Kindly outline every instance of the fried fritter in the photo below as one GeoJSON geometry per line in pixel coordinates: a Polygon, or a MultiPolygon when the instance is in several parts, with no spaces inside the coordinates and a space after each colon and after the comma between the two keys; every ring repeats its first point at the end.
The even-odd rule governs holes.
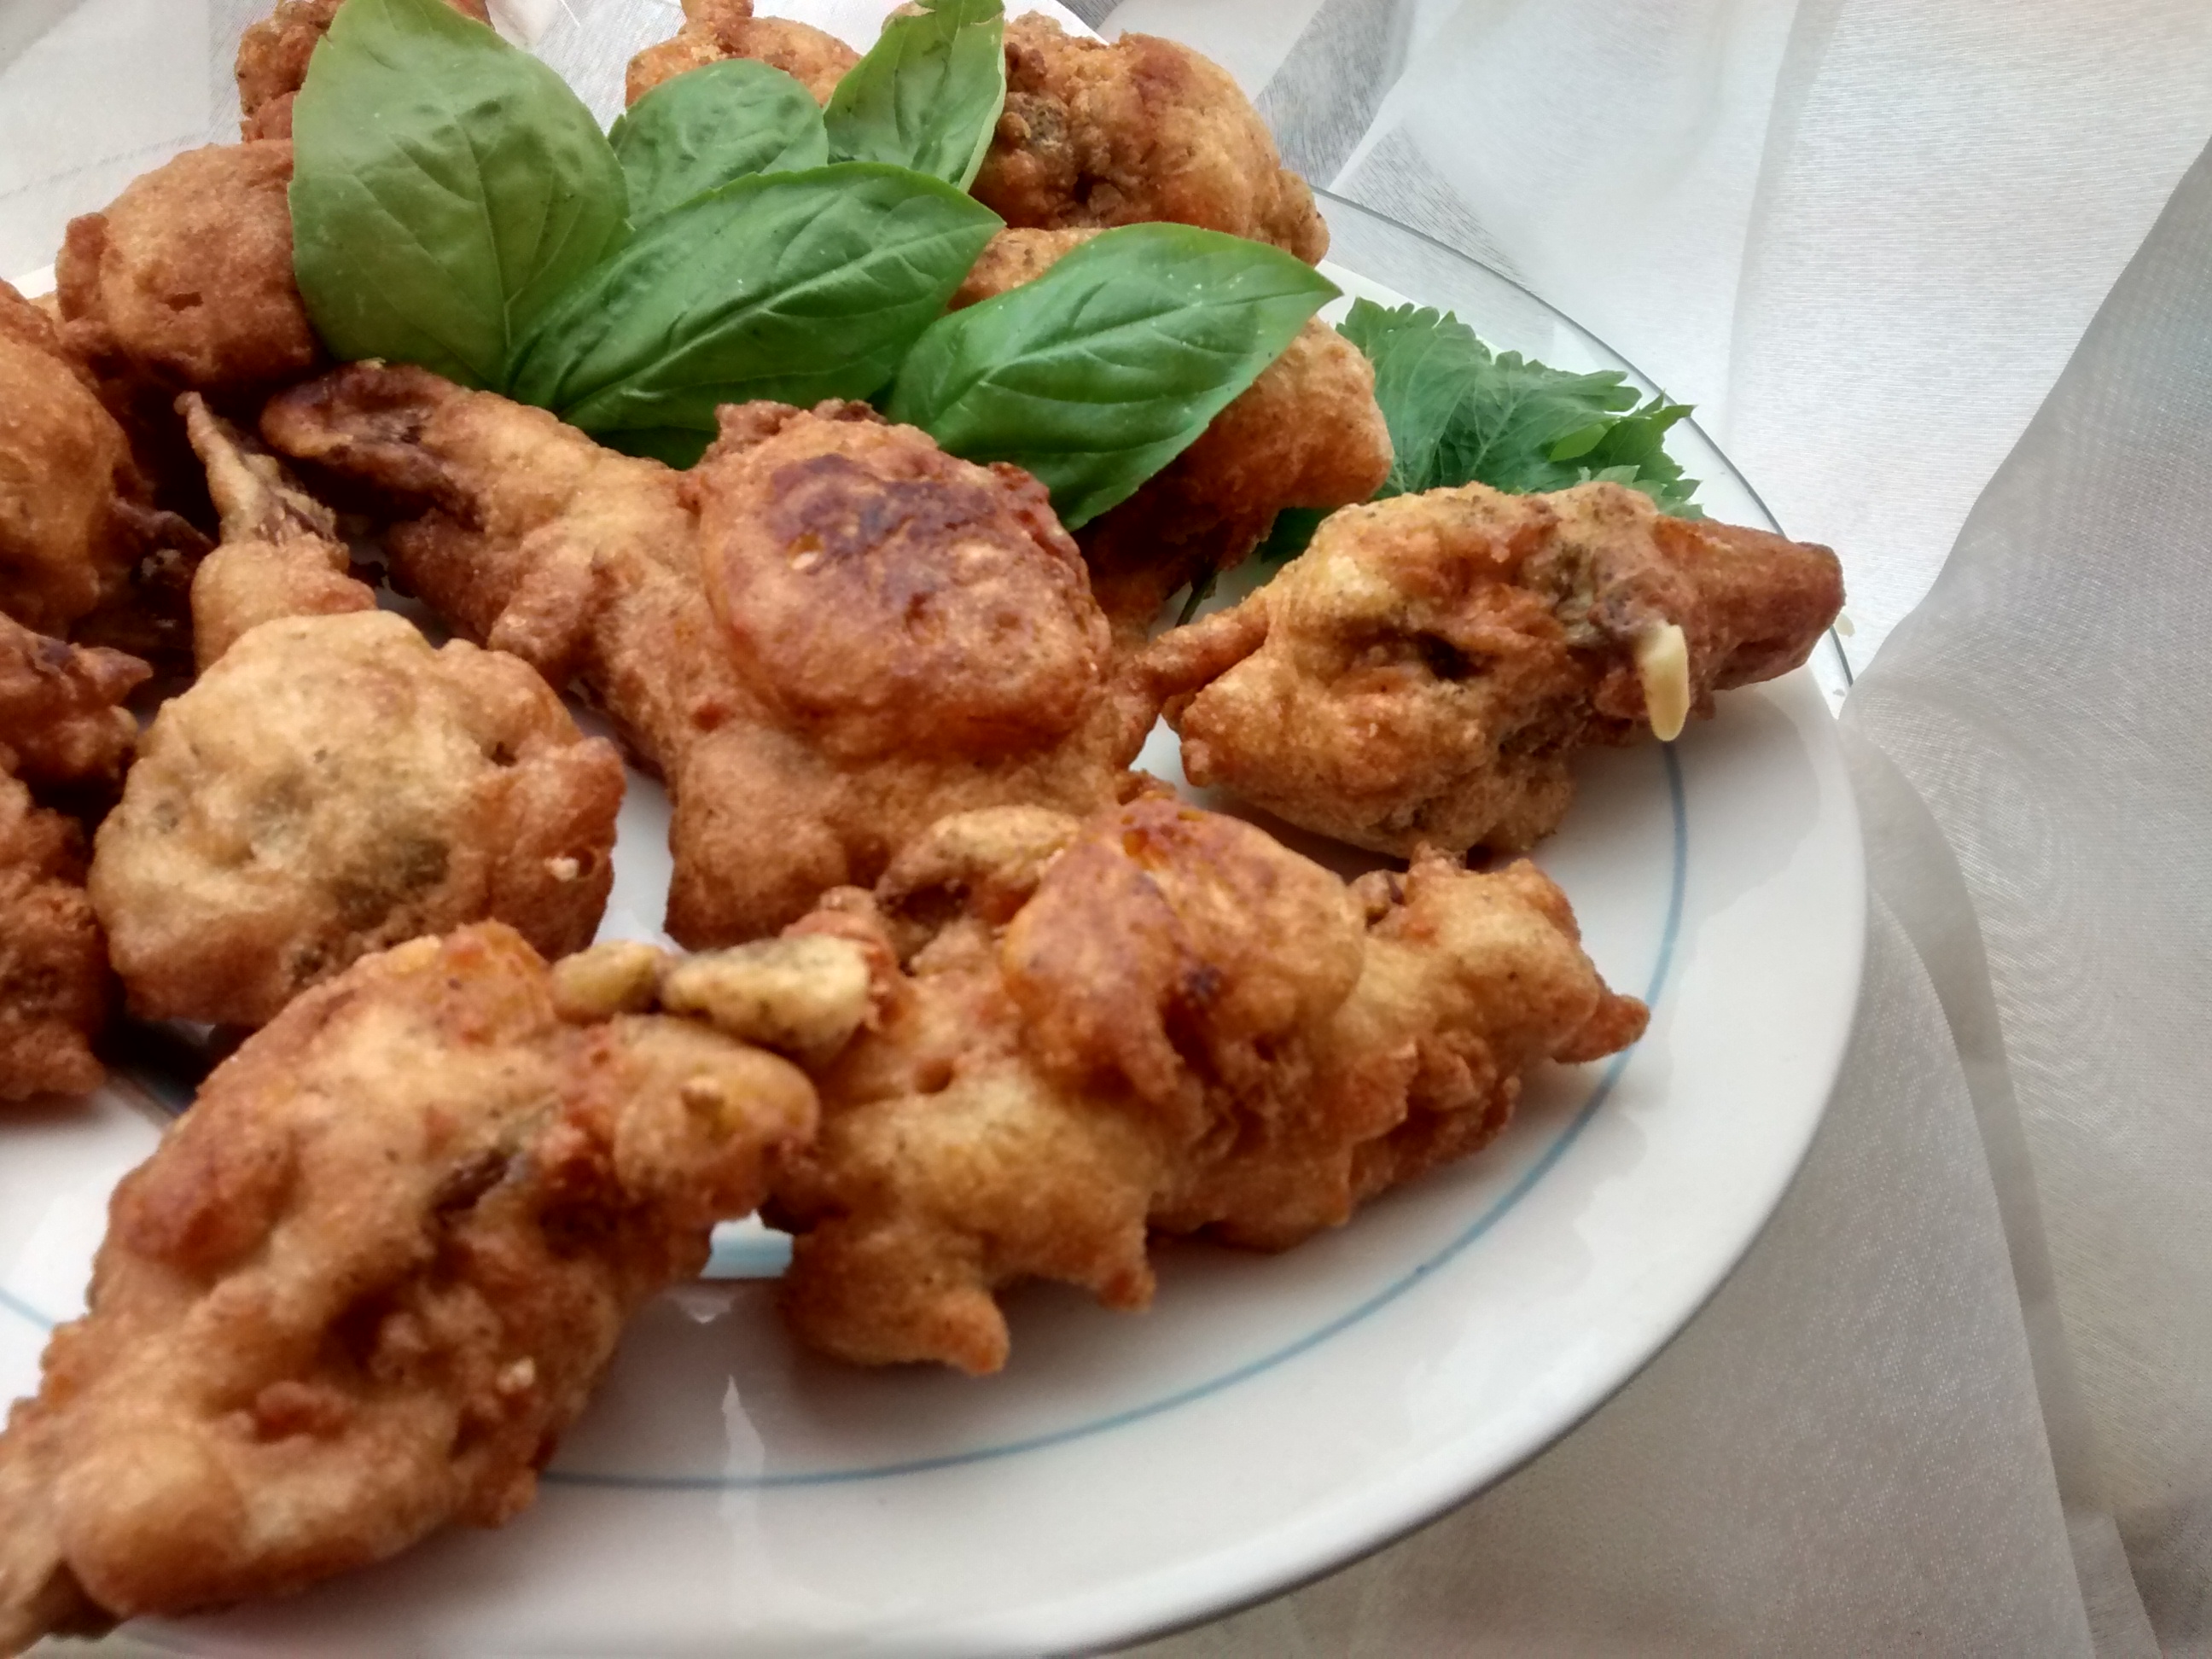
{"type": "Polygon", "coordinates": [[[198,669],[204,673],[242,634],[262,623],[281,617],[346,614],[375,608],[374,592],[350,574],[351,562],[330,509],[301,489],[275,459],[210,410],[197,393],[185,393],[177,401],[193,447],[206,469],[210,495],[220,517],[222,541],[198,566],[191,587],[193,646],[198,669]]]}
{"type": "Polygon", "coordinates": [[[1510,496],[1474,483],[1340,511],[1323,522],[1308,550],[1240,605],[1161,637],[1148,652],[1193,784],[1221,786],[1291,823],[1363,848],[1405,857],[1418,848],[1524,850],[1557,827],[1572,797],[1568,761],[1579,748],[1675,734],[1687,714],[1710,715],[1715,691],[1773,678],[1802,663],[1843,603],[1840,567],[1832,551],[1759,532],[1665,516],[1644,495],[1613,483],[1589,483],[1547,495],[1510,496]]]}
{"type": "Polygon", "coordinates": [[[0,770],[37,786],[116,781],[137,744],[137,723],[121,705],[149,675],[148,665],[125,653],[104,648],[81,648],[30,630],[0,615],[0,770]]]}
{"type": "Polygon", "coordinates": [[[501,1525],[533,1502],[538,1474],[606,1366],[625,1319],[648,1298],[705,1265],[712,1224],[755,1207],[769,1158],[810,1133],[814,1097],[795,1067],[694,1022],[653,1015],[564,1023],[544,963],[509,929],[490,923],[370,957],[298,1001],[211,1074],[193,1108],[115,1193],[85,1316],[51,1339],[40,1395],[15,1406],[0,1443],[0,1651],[15,1652],[41,1634],[276,1595],[391,1556],[447,1523],[501,1525]]]}
{"type": "MultiPolygon", "coordinates": [[[[234,70],[240,106],[242,137],[247,141],[290,138],[292,105],[306,78],[313,52],[326,33],[342,0],[279,0],[270,15],[249,26],[241,34],[234,70]]],[[[490,21],[483,0],[447,0],[453,9],[483,23],[490,21]]]]}
{"type": "Polygon", "coordinates": [[[267,453],[188,393],[178,400],[222,520],[224,542],[202,562],[191,588],[200,681],[164,706],[146,737],[146,763],[97,839],[91,886],[133,1007],[143,1015],[253,1026],[368,951],[489,918],[509,923],[549,956],[580,949],[595,932],[612,880],[611,848],[626,776],[612,744],[583,738],[550,688],[524,662],[458,641],[436,651],[402,617],[376,610],[373,590],[353,577],[331,514],[267,453]]]}
{"type": "Polygon", "coordinates": [[[1646,1020],[1642,1004],[1608,991],[1582,951],[1565,896],[1531,865],[1478,875],[1438,856],[1346,885],[1252,826],[1153,797],[1080,823],[1029,808],[974,813],[944,821],[899,857],[873,893],[835,893],[787,936],[843,938],[870,954],[874,1012],[839,1057],[816,1070],[823,1121],[817,1144],[781,1166],[770,1215],[799,1235],[783,1293],[790,1322],[810,1346],[860,1364],[934,1359],[979,1374],[1003,1364],[1009,1338],[994,1293],[1022,1278],[1052,1278],[1086,1287],[1112,1308],[1141,1308],[1152,1294],[1147,1232],[1201,1233],[1237,1245],[1280,1249],[1336,1224],[1388,1187],[1477,1148],[1503,1128],[1532,1064],[1595,1059],[1633,1042],[1646,1020]]]}
{"type": "Polygon", "coordinates": [[[1005,27],[1008,93],[994,141],[973,186],[973,194],[1015,228],[1108,227],[1158,220],[1188,223],[1276,245],[1312,263],[1327,252],[1328,234],[1305,182],[1285,167],[1264,122],[1225,70],[1189,48],[1161,38],[1128,33],[1109,44],[1069,36],[1050,18],[1034,13],[1011,19],[1005,27]]]}
{"type": "Polygon", "coordinates": [[[1065,256],[1097,234],[1097,228],[1045,229],[1034,228],[1009,228],[993,234],[949,302],[948,310],[960,310],[1038,278],[1065,256]]]}
{"type": "MultiPolygon", "coordinates": [[[[1237,565],[1267,536],[1278,514],[1289,507],[1329,509],[1368,500],[1388,477],[1393,454],[1387,425],[1374,396],[1374,369],[1364,355],[1325,322],[1315,318],[1247,390],[1227,406],[1188,449],[1122,502],[1079,532],[1098,601],[1121,635],[1139,640],[1173,592],[1237,565]]],[[[994,236],[951,301],[956,310],[1034,279],[1096,231],[1009,229],[994,236]]]]}
{"type": "Polygon", "coordinates": [[[683,0],[684,23],[676,36],[641,51],[630,60],[625,77],[625,102],[633,104],[655,87],[692,69],[732,58],[750,58],[781,70],[799,80],[818,102],[826,104],[843,74],[859,61],[859,54],[835,36],[805,23],[784,18],[756,18],[753,0],[683,0]]]}
{"type": "MultiPolygon", "coordinates": [[[[9,341],[69,363],[53,319],[47,309],[54,301],[47,295],[46,306],[26,297],[11,283],[0,280],[0,341],[9,341]]],[[[79,368],[75,370],[88,386],[92,383],[88,373],[79,368]]]]}
{"type": "Polygon", "coordinates": [[[134,379],[168,388],[218,393],[251,392],[307,372],[320,354],[295,282],[288,191],[294,160],[289,141],[208,146],[185,152],[136,179],[105,210],[71,221],[56,269],[59,305],[68,343],[105,379],[134,379]]]}
{"type": "Polygon", "coordinates": [[[137,725],[120,703],[151,672],[143,662],[111,650],[79,648],[30,631],[0,615],[0,1103],[41,1093],[82,1093],[97,1085],[104,1073],[89,1045],[110,1012],[113,988],[101,935],[85,892],[82,832],[74,818],[37,805],[29,786],[112,786],[131,755],[137,725]]]}
{"type": "Polygon", "coordinates": [[[611,881],[611,844],[625,778],[618,753],[605,739],[583,738],[552,691],[521,661],[458,641],[434,650],[404,617],[375,611],[272,620],[246,633],[191,689],[164,705],[145,736],[119,805],[100,827],[88,886],[134,1011],[142,1015],[252,1026],[268,1022],[289,1000],[374,950],[483,919],[507,921],[549,956],[581,948],[595,932],[611,881]]]}
{"type": "Polygon", "coordinates": [[[105,1072],[88,1045],[106,1020],[112,998],[112,981],[98,926],[83,889],[82,836],[75,820],[37,806],[22,782],[0,771],[0,1103],[48,1093],[82,1093],[98,1086],[105,1072]]]}
{"type": "Polygon", "coordinates": [[[669,785],[674,799],[668,930],[696,948],[753,939],[798,918],[826,888],[873,879],[902,843],[951,811],[1024,801],[1085,813],[1120,799],[1157,706],[1135,674],[1117,669],[1078,552],[1052,517],[1042,487],[1014,468],[981,468],[946,456],[917,429],[888,425],[864,405],[828,404],[811,412],[760,403],[724,410],[722,437],[690,474],[607,451],[545,412],[460,389],[419,369],[360,364],[281,395],[264,411],[264,434],[274,447],[415,513],[386,537],[399,578],[471,636],[525,657],[557,685],[579,674],[669,785]]]}
{"type": "Polygon", "coordinates": [[[70,361],[50,320],[13,288],[0,282],[0,612],[41,631],[59,633],[125,590],[141,544],[134,505],[143,501],[144,488],[124,431],[95,393],[88,374],[70,361]]]}
{"type": "Polygon", "coordinates": [[[1109,645],[1103,619],[1091,599],[1079,557],[1034,478],[1013,467],[981,468],[946,454],[915,428],[889,425],[860,404],[808,413],[774,404],[726,410],[722,434],[694,474],[700,511],[699,555],[709,602],[727,635],[738,677],[781,721],[836,758],[863,762],[930,752],[980,763],[1054,744],[1091,712],[1109,645]]]}

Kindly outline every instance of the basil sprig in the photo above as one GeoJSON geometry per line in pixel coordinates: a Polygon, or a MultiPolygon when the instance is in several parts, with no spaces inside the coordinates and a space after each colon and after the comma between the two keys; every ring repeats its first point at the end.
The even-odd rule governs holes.
{"type": "Polygon", "coordinates": [[[290,192],[297,281],[310,318],[333,355],[343,360],[380,356],[412,361],[468,386],[500,386],[511,349],[557,296],[623,239],[626,192],[620,165],[591,115],[553,70],[438,0],[346,0],[315,52],[294,114],[295,176],[290,192]]]}
{"type": "Polygon", "coordinates": [[[1046,483],[1060,520],[1073,529],[1120,501],[1193,441],[1217,414],[1276,358],[1337,288],[1299,259],[1266,245],[1183,225],[1149,222],[1107,231],[1066,255],[1039,278],[938,320],[922,335],[900,369],[885,408],[892,419],[923,427],[945,449],[973,460],[1015,462],[1046,483]]]}
{"type": "Polygon", "coordinates": [[[758,61],[740,58],[718,61],[685,73],[654,88],[616,121],[608,137],[628,179],[630,220],[639,228],[696,196],[750,174],[820,167],[830,160],[821,108],[795,78],[758,61]]]}
{"type": "Polygon", "coordinates": [[[562,297],[518,356],[511,382],[514,397],[544,406],[611,444],[689,464],[713,435],[717,405],[761,398],[804,404],[830,397],[864,398],[881,388],[944,306],[1000,222],[989,210],[950,185],[900,167],[847,162],[804,172],[757,175],[713,191],[666,213],[562,297]]]}
{"type": "Polygon", "coordinates": [[[315,56],[295,112],[295,168],[291,196],[297,276],[311,315],[334,356],[397,358],[549,409],[611,446],[689,465],[711,439],[722,404],[881,396],[892,416],[922,427],[953,454],[1023,465],[1045,482],[1065,522],[1076,526],[1124,498],[1195,439],[1338,290],[1301,261],[1265,245],[1176,224],[1143,224],[1106,232],[1061,259],[1042,278],[948,317],[943,308],[1001,221],[963,192],[988,146],[1005,91],[1001,0],[933,0],[892,21],[822,114],[792,78],[749,60],[705,65],[654,89],[602,138],[583,106],[550,70],[438,0],[346,0],[315,56]]]}
{"type": "Polygon", "coordinates": [[[921,10],[890,18],[875,46],[840,81],[824,112],[831,152],[836,159],[881,161],[922,171],[964,190],[973,182],[991,143],[1006,93],[1002,0],[919,0],[921,10]]]}

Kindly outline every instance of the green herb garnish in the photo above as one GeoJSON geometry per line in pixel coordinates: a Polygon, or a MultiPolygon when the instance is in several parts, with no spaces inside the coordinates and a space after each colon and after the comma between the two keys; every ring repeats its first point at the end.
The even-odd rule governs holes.
{"type": "Polygon", "coordinates": [[[965,190],[972,182],[989,148],[1006,94],[1002,0],[919,0],[921,10],[888,20],[877,43],[840,81],[824,112],[832,156],[841,160],[872,161],[912,167],[965,190]]]}
{"type": "Polygon", "coordinates": [[[891,418],[923,427],[949,452],[977,461],[1012,461],[1046,483],[1060,520],[1073,529],[1117,503],[1177,454],[1285,348],[1311,315],[1339,290],[1306,264],[1270,246],[1178,224],[1146,223],[1107,231],[1070,252],[1038,278],[939,320],[924,333],[901,368],[885,406],[891,418]]]}
{"type": "Polygon", "coordinates": [[[562,298],[516,358],[512,395],[549,409],[610,444],[689,465],[714,434],[718,405],[762,398],[802,404],[832,397],[866,398],[888,382],[909,348],[930,326],[1000,222],[990,211],[949,185],[902,168],[847,162],[804,172],[758,174],[697,197],[657,219],[562,298]]]}
{"type": "Polygon", "coordinates": [[[1001,0],[933,0],[892,21],[823,112],[791,76],[744,59],[704,65],[653,89],[601,138],[585,108],[550,70],[438,0],[346,0],[315,57],[295,111],[295,263],[310,313],[334,356],[397,358],[547,409],[613,447],[689,465],[711,440],[723,404],[881,396],[893,417],[921,426],[953,454],[1024,465],[1045,482],[1065,522],[1076,526],[1125,497],[1194,440],[1338,290],[1309,266],[1272,246],[1176,224],[1130,226],[1098,235],[1034,282],[950,317],[943,308],[1001,221],[963,192],[988,149],[1005,91],[1001,0]]]}
{"type": "Polygon", "coordinates": [[[623,240],[626,203],[623,170],[592,117],[553,70],[438,0],[346,0],[314,55],[294,114],[295,177],[290,190],[296,277],[311,320],[337,358],[392,357],[419,363],[466,386],[501,386],[510,352],[558,295],[623,240]]]}
{"type": "Polygon", "coordinates": [[[819,107],[804,86],[789,75],[752,59],[732,58],[700,67],[654,88],[616,120],[608,137],[627,177],[631,223],[640,228],[700,194],[752,174],[816,168],[830,161],[829,142],[819,107]]]}
{"type": "MultiPolygon", "coordinates": [[[[1340,328],[1375,365],[1376,397],[1391,434],[1394,467],[1377,499],[1478,482],[1511,493],[1548,492],[1596,479],[1620,483],[1646,493],[1662,511],[1682,518],[1703,517],[1691,498],[1698,486],[1663,449],[1665,434],[1692,410],[1656,396],[1644,403],[1620,371],[1570,374],[1508,352],[1495,354],[1453,314],[1408,305],[1389,310],[1360,299],[1340,328]]],[[[1295,509],[1280,514],[1261,554],[1268,559],[1291,556],[1304,548],[1325,514],[1295,509]]]]}
{"type": "Polygon", "coordinates": [[[1688,499],[1696,488],[1660,447],[1667,429],[1691,410],[1657,396],[1645,404],[1618,370],[1572,374],[1509,353],[1495,354],[1452,314],[1410,306],[1389,310],[1364,300],[1356,301],[1340,329],[1376,366],[1377,398],[1389,425],[1396,457],[1383,495],[1480,482],[1515,494],[1556,490],[1597,477],[1609,477],[1645,491],[1666,511],[1698,517],[1688,499]]]}

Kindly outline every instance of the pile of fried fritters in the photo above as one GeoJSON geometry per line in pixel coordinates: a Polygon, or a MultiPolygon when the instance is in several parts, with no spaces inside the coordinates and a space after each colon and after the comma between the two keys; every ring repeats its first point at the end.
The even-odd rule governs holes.
{"type": "MultiPolygon", "coordinates": [[[[51,301],[0,294],[0,1103],[94,1088],[111,1015],[211,1027],[229,1056],[113,1202],[85,1318],[61,1329],[0,1443],[0,1646],[276,1593],[391,1555],[451,1520],[495,1525],[521,1510],[636,1307],[703,1265],[714,1224],[758,1211],[796,1237],[782,1304],[799,1340],[851,1362],[1004,1365],[1003,1286],[1045,1277],[1141,1309],[1155,1231],[1281,1249],[1503,1128],[1528,1067],[1613,1054],[1641,1034],[1646,1011],[1600,980],[1561,890],[1526,860],[1473,869],[1471,850],[1525,851],[1568,810],[1576,750],[1632,741],[1802,661],[1842,600],[1827,550],[1668,516],[1613,483],[1516,498],[1474,485],[1369,504],[1392,459],[1367,360],[1318,320],[1164,472],[1073,538],[1028,473],[960,460],[861,404],[726,407],[718,441],[689,471],[611,452],[550,415],[400,364],[326,362],[292,280],[290,104],[337,0],[283,0],[239,52],[244,142],[179,155],[70,228],[51,301]],[[673,798],[668,931],[690,954],[593,939],[609,890],[625,751],[673,798]],[[1130,765],[1163,712],[1182,735],[1185,770],[1296,824],[1403,861],[1347,884],[1249,823],[1188,806],[1130,765]],[[1245,556],[1287,507],[1333,509],[1306,552],[1241,605],[1154,635],[1164,600],[1245,556]],[[580,731],[563,693],[596,710],[623,745],[580,731]]],[[[1163,39],[1075,39],[1033,15],[1006,26],[1007,103],[974,191],[1007,221],[954,304],[1012,288],[1103,227],[1173,219],[1322,256],[1326,228],[1253,110],[1219,68],[1163,39]]],[[[825,100],[854,54],[830,36],[731,0],[687,0],[681,33],[631,64],[630,97],[693,65],[745,55],[787,70],[825,100]]]]}

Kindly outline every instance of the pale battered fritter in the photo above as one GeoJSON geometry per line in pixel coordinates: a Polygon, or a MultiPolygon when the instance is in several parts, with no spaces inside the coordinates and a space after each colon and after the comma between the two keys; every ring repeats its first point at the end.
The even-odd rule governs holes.
{"type": "Polygon", "coordinates": [[[561,1018],[547,969],[518,935],[494,923],[384,951],[302,998],[211,1074],[194,1106],[115,1194],[84,1317],[54,1333],[37,1397],[16,1404],[0,1443],[0,1651],[15,1653],[42,1634],[277,1595],[390,1556],[448,1522],[498,1526],[533,1502],[538,1474],[606,1366],[625,1320],[647,1299],[705,1265],[713,1224],[756,1206],[769,1158],[811,1131],[813,1091],[791,1065],[693,1022],[649,1014],[579,1024],[561,1018]]]}
{"type": "Polygon", "coordinates": [[[71,221],[55,269],[65,338],[105,379],[142,380],[171,390],[250,393],[307,372],[320,353],[294,278],[289,195],[293,159],[289,142],[261,142],[190,149],[134,180],[105,210],[71,221]]]}
{"type": "Polygon", "coordinates": [[[1557,827],[1572,797],[1569,759],[1584,745],[1628,744],[1650,733],[1652,695],[1665,724],[1711,713],[1713,692],[1772,678],[1802,663],[1842,605],[1840,567],[1830,550],[1759,532],[1664,516],[1642,494],[1613,483],[1589,483],[1548,495],[1510,496],[1476,483],[1341,510],[1324,521],[1307,551],[1240,605],[1161,637],[1149,650],[1193,784],[1221,786],[1297,825],[1375,851],[1407,857],[1417,848],[1524,850],[1557,827]]]}
{"type": "MultiPolygon", "coordinates": [[[[270,15],[249,26],[242,33],[234,68],[240,106],[242,136],[246,140],[290,138],[292,105],[305,80],[313,52],[325,34],[342,0],[278,0],[270,15]]],[[[484,0],[447,0],[453,9],[483,23],[489,21],[484,0]]]]}
{"type": "Polygon", "coordinates": [[[204,673],[241,635],[261,623],[282,617],[346,614],[375,608],[374,591],[350,574],[351,562],[330,509],[307,494],[273,457],[209,409],[198,394],[187,392],[177,400],[192,447],[205,468],[210,496],[219,514],[222,542],[199,563],[190,586],[193,647],[198,668],[204,673]]]}
{"type": "Polygon", "coordinates": [[[594,933],[611,884],[614,821],[625,782],[618,753],[604,739],[583,738],[552,691],[522,662],[459,641],[434,650],[409,621],[386,611],[269,621],[243,635],[191,689],[164,705],[146,734],[120,804],[99,829],[89,887],[133,1010],[141,1015],[258,1026],[298,994],[371,951],[489,917],[511,924],[548,956],[580,949],[594,933]]]}
{"type": "MultiPolygon", "coordinates": [[[[1389,477],[1393,453],[1387,424],[1374,396],[1374,368],[1363,353],[1317,317],[1184,452],[1133,494],[1078,532],[1101,605],[1122,635],[1140,637],[1172,593],[1237,565],[1267,536],[1278,514],[1289,507],[1330,509],[1370,499],[1389,477]]],[[[1096,231],[1009,229],[994,236],[951,301],[956,310],[1034,279],[1096,231]]]]}
{"type": "Polygon", "coordinates": [[[51,321],[14,288],[0,282],[0,612],[40,631],[58,633],[123,592],[142,546],[134,506],[143,501],[145,489],[122,428],[96,395],[88,374],[69,361],[51,321]]]}
{"type": "Polygon", "coordinates": [[[1328,231],[1304,181],[1285,167],[1264,122],[1225,70],[1187,46],[1155,36],[1127,33],[1110,44],[1069,36],[1052,19],[1033,13],[1009,19],[1005,32],[1008,93],[992,145],[973,185],[973,194],[1012,226],[1060,229],[1170,220],[1274,244],[1312,263],[1328,250],[1328,231]]]}
{"type": "Polygon", "coordinates": [[[1117,669],[1078,552],[1052,517],[1043,488],[1017,469],[978,467],[945,456],[918,429],[887,425],[864,405],[828,404],[811,412],[760,403],[723,410],[723,436],[690,474],[604,449],[548,413],[456,387],[421,369],[360,364],[281,395],[264,411],[264,434],[277,451],[382,493],[401,521],[386,538],[399,578],[470,635],[529,659],[556,685],[579,675],[669,784],[674,801],[669,931],[695,948],[738,942],[795,921],[826,888],[874,879],[902,844],[950,811],[1023,801],[1085,813],[1119,799],[1157,707],[1135,675],[1117,669]]]}
{"type": "Polygon", "coordinates": [[[836,36],[802,22],[779,17],[755,17],[753,0],[683,0],[684,23],[676,36],[641,51],[630,60],[625,77],[625,102],[633,104],[655,87],[689,70],[728,58],[743,58],[761,62],[797,78],[819,103],[827,103],[841,77],[859,60],[859,54],[836,36]]]}
{"type": "Polygon", "coordinates": [[[1203,1233],[1236,1244],[1279,1249],[1346,1219],[1357,1205],[1498,1133],[1532,1064],[1595,1059],[1634,1041],[1646,1019],[1642,1004],[1608,991],[1582,951],[1565,896],[1533,865],[1474,874],[1438,856],[1347,886],[1248,824],[1153,797],[1080,823],[1028,808],[946,819],[897,860],[873,893],[836,892],[787,937],[827,935],[861,945],[874,965],[873,1013],[841,1055],[816,1072],[823,1111],[819,1140],[781,1168],[771,1215],[799,1235],[783,1293],[790,1322],[810,1346],[860,1364],[933,1360],[984,1373],[1004,1364],[1009,1336],[994,1294],[1019,1279],[1051,1278],[1087,1287],[1110,1307],[1141,1308],[1152,1294],[1147,1232],[1203,1233]]]}

